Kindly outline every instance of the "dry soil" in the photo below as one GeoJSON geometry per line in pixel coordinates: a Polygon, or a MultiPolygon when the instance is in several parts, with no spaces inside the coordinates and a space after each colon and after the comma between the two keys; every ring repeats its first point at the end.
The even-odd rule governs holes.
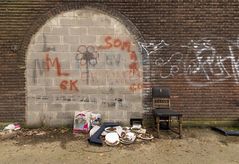
{"type": "Polygon", "coordinates": [[[10,139],[5,139],[0,141],[0,164],[26,164],[30,163],[39,164],[69,164],[73,163],[82,164],[119,164],[168,164],[239,164],[239,137],[234,136],[224,136],[209,129],[189,128],[191,129],[184,129],[184,135],[183,139],[178,139],[176,135],[164,131],[159,139],[154,139],[151,141],[145,141],[137,140],[133,145],[117,145],[116,147],[112,147],[105,145],[101,146],[90,145],[87,141],[88,135],[82,134],[78,136],[73,136],[71,130],[67,129],[33,129],[29,130],[25,129],[18,131],[17,135],[10,139]]]}

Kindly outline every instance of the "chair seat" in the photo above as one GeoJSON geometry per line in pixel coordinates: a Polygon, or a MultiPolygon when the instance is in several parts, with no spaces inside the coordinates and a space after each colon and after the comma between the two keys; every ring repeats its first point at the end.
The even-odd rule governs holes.
{"type": "Polygon", "coordinates": [[[167,108],[155,108],[157,109],[153,109],[153,111],[154,115],[159,116],[182,116],[182,114],[180,113],[167,108]]]}

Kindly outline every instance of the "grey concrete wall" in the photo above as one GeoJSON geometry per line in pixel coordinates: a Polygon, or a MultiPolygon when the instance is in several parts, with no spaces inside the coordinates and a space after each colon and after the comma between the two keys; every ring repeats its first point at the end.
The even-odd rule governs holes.
{"type": "Polygon", "coordinates": [[[73,119],[74,111],[80,111],[87,110],[102,114],[103,121],[119,121],[127,123],[131,114],[135,112],[143,113],[142,94],[142,58],[139,52],[137,43],[127,30],[126,27],[114,18],[97,11],[85,9],[66,12],[59,15],[49,20],[32,38],[27,53],[26,62],[27,96],[26,119],[27,125],[32,126],[46,125],[51,126],[59,126],[71,124],[73,119]]]}

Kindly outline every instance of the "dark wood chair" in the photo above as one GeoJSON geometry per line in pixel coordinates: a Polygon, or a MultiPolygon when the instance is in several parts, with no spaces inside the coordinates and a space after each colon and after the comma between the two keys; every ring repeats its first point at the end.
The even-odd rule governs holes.
{"type": "Polygon", "coordinates": [[[160,129],[165,129],[170,130],[175,133],[179,135],[180,138],[182,138],[182,116],[184,116],[180,113],[171,109],[170,96],[170,90],[167,88],[157,87],[153,87],[152,89],[153,107],[153,113],[156,126],[157,130],[158,138],[160,134],[160,129]],[[173,120],[176,120],[178,124],[178,126],[177,130],[173,129],[171,125],[173,120]]]}

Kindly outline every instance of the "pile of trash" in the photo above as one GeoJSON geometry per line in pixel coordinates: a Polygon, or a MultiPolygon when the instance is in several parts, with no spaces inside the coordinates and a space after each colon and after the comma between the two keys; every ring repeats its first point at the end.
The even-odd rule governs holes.
{"type": "MultiPolygon", "coordinates": [[[[115,146],[119,144],[120,143],[126,145],[132,144],[136,141],[137,137],[138,139],[147,140],[152,140],[154,137],[150,134],[145,132],[147,130],[141,127],[135,128],[134,125],[132,127],[128,127],[114,126],[105,128],[101,135],[105,143],[110,146],[115,146]]],[[[90,130],[90,136],[93,136],[94,132],[101,127],[97,126],[90,130]]]]}
{"type": "Polygon", "coordinates": [[[135,142],[137,138],[143,140],[151,140],[154,138],[152,134],[147,133],[146,129],[142,128],[142,124],[133,124],[132,127],[123,127],[118,124],[119,123],[108,122],[101,124],[101,115],[87,111],[83,111],[79,112],[75,112],[74,123],[73,132],[74,134],[83,133],[89,133],[91,137],[87,140],[92,144],[103,145],[102,141],[103,139],[105,143],[110,146],[115,146],[121,143],[127,145],[131,144],[135,142]]]}
{"type": "Polygon", "coordinates": [[[121,143],[122,144],[127,145],[131,144],[135,142],[137,138],[143,140],[151,140],[154,138],[152,134],[147,133],[147,130],[138,125],[137,124],[137,129],[134,125],[131,127],[124,127],[117,125],[118,126],[114,126],[115,123],[105,123],[101,126],[94,126],[90,131],[90,138],[88,139],[89,143],[101,145],[103,145],[102,140],[104,140],[105,143],[110,146],[115,146],[121,143]],[[107,125],[108,125],[108,127],[104,126],[107,125]],[[98,135],[97,133],[98,131],[98,135]]]}
{"type": "MultiPolygon", "coordinates": [[[[107,122],[101,123],[102,119],[101,118],[101,114],[95,113],[88,111],[76,111],[74,117],[73,130],[73,134],[75,134],[75,137],[85,134],[86,138],[89,133],[88,141],[91,144],[103,145],[103,143],[110,146],[115,146],[119,144],[127,145],[135,143],[136,140],[146,140],[150,141],[154,138],[152,134],[150,134],[147,130],[142,127],[142,123],[135,122],[129,127],[120,126],[120,124],[115,122],[107,122]]],[[[54,132],[61,134],[66,133],[69,129],[60,129],[60,131],[56,129],[50,131],[42,128],[38,129],[21,129],[20,123],[12,123],[3,128],[3,130],[0,130],[0,139],[10,139],[15,137],[40,136],[46,137],[50,135],[50,136],[54,136],[54,132]]]]}
{"type": "Polygon", "coordinates": [[[0,139],[9,139],[15,137],[17,135],[17,131],[21,129],[21,127],[19,123],[14,123],[10,124],[4,127],[5,128],[1,131],[0,132],[0,139]]]}

